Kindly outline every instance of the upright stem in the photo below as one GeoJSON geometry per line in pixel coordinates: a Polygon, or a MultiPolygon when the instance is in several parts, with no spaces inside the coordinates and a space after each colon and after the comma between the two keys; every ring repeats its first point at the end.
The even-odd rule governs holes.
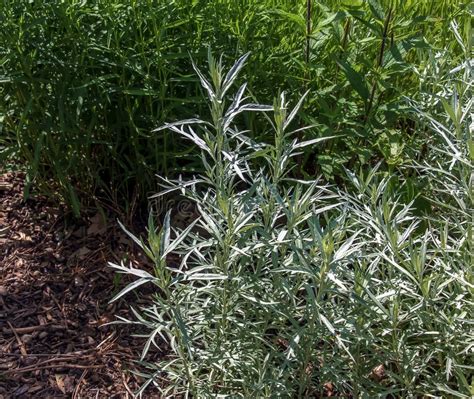
{"type": "Polygon", "coordinates": [[[310,44],[311,24],[311,0],[307,0],[306,7],[306,50],[305,59],[307,66],[309,65],[310,53],[310,44]]]}
{"type": "Polygon", "coordinates": [[[343,53],[344,52],[346,48],[348,40],[351,27],[351,20],[352,19],[348,18],[347,19],[344,26],[344,32],[342,41],[341,45],[343,53]]]}
{"type": "MultiPolygon", "coordinates": [[[[381,68],[383,64],[383,58],[385,50],[388,33],[389,26],[392,15],[392,7],[390,7],[387,16],[385,20],[383,31],[382,40],[380,49],[377,64],[377,69],[381,68]]],[[[367,121],[372,108],[376,90],[377,81],[375,77],[373,83],[371,92],[365,118],[365,122],[367,121]]]]}
{"type": "MultiPolygon", "coordinates": [[[[308,88],[310,77],[309,70],[310,64],[309,66],[310,58],[310,38],[312,26],[311,27],[312,7],[312,0],[307,0],[306,5],[306,37],[305,60],[306,65],[304,73],[304,81],[303,92],[307,90],[308,88]]],[[[299,167],[300,175],[303,168],[303,158],[302,154],[298,154],[295,158],[296,163],[299,167]]],[[[297,137],[300,142],[303,137],[303,133],[301,131],[297,133],[297,137]]]]}

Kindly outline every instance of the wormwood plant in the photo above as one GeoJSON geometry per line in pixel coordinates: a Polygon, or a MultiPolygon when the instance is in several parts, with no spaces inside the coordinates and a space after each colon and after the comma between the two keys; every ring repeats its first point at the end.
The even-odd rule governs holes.
{"type": "MultiPolygon", "coordinates": [[[[305,97],[290,111],[283,94],[270,106],[246,103],[245,84],[239,88],[229,104],[226,95],[248,56],[243,56],[225,75],[222,63],[209,55],[210,80],[195,67],[210,104],[211,120],[191,119],[162,126],[190,140],[200,149],[205,173],[189,181],[164,179],[165,190],[160,195],[177,189],[197,205],[200,218],[183,230],[172,228],[168,212],[159,230],[151,217],[146,242],[128,233],[154,263],[153,270],[111,264],[118,272],[134,275],[137,279],[118,294],[115,300],[148,282],[157,286],[152,300],[133,310],[135,321],[121,318],[121,322],[138,324],[148,332],[140,361],[146,382],[138,393],[143,393],[149,384],[154,384],[168,397],[317,397],[330,392],[357,397],[394,396],[409,397],[446,394],[467,398],[473,391],[468,358],[473,344],[469,327],[472,316],[473,275],[469,275],[470,244],[466,244],[472,223],[462,222],[451,231],[448,222],[461,220],[465,212],[452,217],[442,212],[424,217],[428,227],[419,229],[422,219],[412,215],[412,202],[405,204],[391,181],[394,176],[381,174],[377,168],[359,176],[348,173],[354,185],[350,192],[335,192],[316,181],[297,181],[288,177],[292,159],[303,148],[329,138],[298,142],[290,126],[305,97]],[[254,111],[266,112],[274,131],[274,143],[263,145],[251,140],[248,133],[235,128],[233,123],[240,114],[254,111]],[[151,347],[164,351],[160,360],[149,362],[148,356],[151,347]],[[181,261],[177,268],[166,264],[169,253],[179,254],[181,261]]],[[[472,166],[472,161],[460,156],[461,150],[456,150],[456,165],[472,166]]],[[[446,205],[459,195],[443,190],[446,205]]],[[[464,141],[449,139],[454,149],[464,145],[464,141]]],[[[435,176],[443,168],[430,168],[435,176]]],[[[464,199],[473,194],[463,190],[464,199]]]]}

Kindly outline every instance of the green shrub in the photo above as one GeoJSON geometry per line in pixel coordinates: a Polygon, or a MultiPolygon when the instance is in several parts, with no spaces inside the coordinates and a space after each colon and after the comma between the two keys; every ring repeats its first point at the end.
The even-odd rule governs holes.
{"type": "MultiPolygon", "coordinates": [[[[402,149],[412,122],[408,119],[400,96],[414,94],[419,80],[414,69],[427,61],[428,49],[451,48],[452,42],[444,38],[447,22],[454,17],[465,27],[470,16],[459,1],[349,1],[329,0],[315,3],[307,14],[307,1],[284,1],[224,0],[202,1],[176,0],[50,1],[4,0],[0,12],[0,109],[3,121],[3,158],[14,151],[27,165],[29,178],[51,194],[60,196],[79,214],[81,204],[105,200],[124,210],[137,199],[142,202],[149,191],[156,191],[153,174],[158,171],[166,175],[200,167],[189,147],[169,133],[151,134],[150,129],[166,121],[206,114],[198,83],[192,74],[189,53],[200,63],[205,57],[205,47],[209,45],[215,50],[231,57],[252,50],[250,62],[253,73],[247,77],[250,92],[259,98],[270,98],[278,88],[295,94],[295,98],[307,88],[311,94],[300,115],[304,122],[318,126],[305,133],[309,139],[332,135],[342,136],[314,150],[309,148],[297,159],[302,173],[312,176],[322,171],[327,179],[343,175],[342,167],[384,158],[391,164],[404,163],[402,149]]],[[[250,129],[259,141],[273,141],[265,118],[245,114],[238,124],[250,129]]],[[[455,46],[449,54],[455,59],[460,55],[455,46]]]]}
{"type": "MultiPolygon", "coordinates": [[[[246,59],[245,55],[225,74],[220,63],[209,57],[210,79],[196,69],[210,105],[211,120],[191,119],[163,126],[191,141],[200,150],[204,173],[190,181],[165,179],[165,193],[177,189],[197,205],[201,217],[182,231],[170,225],[170,212],[159,230],[151,216],[147,240],[140,240],[129,233],[154,263],[154,270],[111,264],[118,271],[138,278],[113,299],[119,298],[147,282],[157,286],[153,300],[134,310],[136,319],[121,322],[140,324],[147,332],[141,363],[146,380],[141,392],[152,382],[168,397],[317,397],[329,393],[359,397],[406,397],[443,396],[467,398],[474,393],[472,374],[472,328],[474,282],[472,271],[472,160],[472,149],[469,80],[450,78],[459,91],[449,91],[455,105],[444,114],[428,116],[433,141],[425,164],[412,164],[406,168],[430,179],[424,195],[432,195],[433,212],[415,216],[415,194],[406,204],[407,181],[394,185],[397,174],[389,174],[376,167],[357,176],[349,171],[350,191],[338,191],[317,181],[291,179],[291,159],[306,146],[320,144],[323,140],[298,141],[298,129],[293,130],[295,116],[303,100],[291,111],[283,94],[270,107],[246,103],[243,84],[229,104],[225,95],[246,59]],[[233,121],[241,112],[265,111],[274,130],[274,143],[261,144],[251,139],[250,133],[234,127],[233,121]],[[159,360],[146,361],[150,347],[163,351],[163,341],[170,347],[159,360]],[[169,253],[180,254],[181,262],[177,267],[166,264],[169,253]]],[[[436,93],[441,102],[449,104],[449,98],[436,93]]],[[[470,63],[465,63],[466,76],[471,76],[470,63]]]]}

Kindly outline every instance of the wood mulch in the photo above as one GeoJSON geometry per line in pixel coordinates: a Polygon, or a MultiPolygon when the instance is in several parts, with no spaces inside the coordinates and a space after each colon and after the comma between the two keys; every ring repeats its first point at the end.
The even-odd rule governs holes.
{"type": "MultiPolygon", "coordinates": [[[[107,266],[108,261],[119,262],[126,254],[131,255],[133,246],[116,224],[104,222],[100,213],[93,213],[80,222],[72,222],[66,212],[51,205],[45,197],[36,196],[24,202],[22,193],[25,175],[19,172],[0,173],[0,399],[15,398],[131,398],[142,382],[129,370],[135,370],[134,360],[138,358],[144,341],[133,337],[128,327],[123,325],[106,325],[118,315],[128,317],[130,300],[136,298],[131,294],[124,300],[109,305],[109,301],[124,285],[127,279],[118,280],[112,269],[107,266]]],[[[145,398],[160,398],[156,391],[148,390],[145,398]]],[[[132,255],[132,261],[141,261],[138,254],[132,255]]]]}

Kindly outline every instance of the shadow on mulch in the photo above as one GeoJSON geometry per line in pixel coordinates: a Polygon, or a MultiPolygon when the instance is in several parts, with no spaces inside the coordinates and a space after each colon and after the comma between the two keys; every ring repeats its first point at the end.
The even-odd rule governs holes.
{"type": "MultiPolygon", "coordinates": [[[[109,305],[109,300],[124,284],[124,280],[117,284],[112,270],[106,266],[108,261],[117,262],[132,251],[132,244],[114,223],[106,224],[98,213],[72,226],[66,225],[63,211],[50,205],[45,198],[37,197],[24,202],[22,195],[24,174],[10,172],[0,176],[0,398],[131,398],[142,382],[127,370],[134,370],[133,360],[139,357],[143,341],[133,338],[125,325],[105,325],[118,315],[128,318],[129,308],[125,300],[109,305]]],[[[147,391],[146,398],[160,398],[156,391],[147,391]]]]}

